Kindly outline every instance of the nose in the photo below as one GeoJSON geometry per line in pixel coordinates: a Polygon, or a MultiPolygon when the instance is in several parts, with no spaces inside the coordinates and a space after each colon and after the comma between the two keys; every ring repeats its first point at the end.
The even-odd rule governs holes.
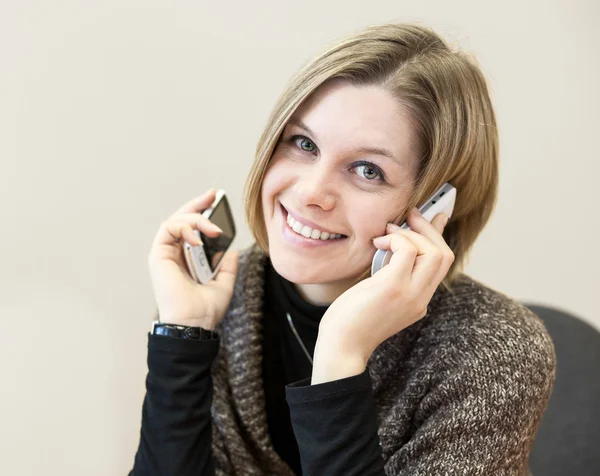
{"type": "Polygon", "coordinates": [[[294,186],[294,190],[298,205],[305,207],[318,207],[324,210],[331,210],[335,204],[336,198],[336,186],[333,173],[326,165],[322,159],[319,162],[308,168],[296,182],[294,186]]]}

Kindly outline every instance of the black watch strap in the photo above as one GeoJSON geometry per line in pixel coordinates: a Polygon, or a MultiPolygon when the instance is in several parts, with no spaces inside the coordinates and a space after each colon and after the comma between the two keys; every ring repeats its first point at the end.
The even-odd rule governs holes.
{"type": "Polygon", "coordinates": [[[165,323],[154,320],[151,333],[153,335],[161,335],[176,338],[194,340],[210,340],[218,338],[218,334],[216,331],[208,330],[198,326],[189,326],[165,323]]]}

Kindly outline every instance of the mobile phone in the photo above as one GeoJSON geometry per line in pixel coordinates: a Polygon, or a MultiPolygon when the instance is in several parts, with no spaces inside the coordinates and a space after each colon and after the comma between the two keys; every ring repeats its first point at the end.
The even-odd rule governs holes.
{"type": "MultiPolygon", "coordinates": [[[[430,223],[436,215],[443,212],[449,217],[452,215],[456,198],[456,188],[446,182],[430,197],[426,200],[424,204],[419,207],[419,211],[430,223]]],[[[371,269],[371,275],[373,275],[378,271],[389,263],[393,253],[391,250],[380,250],[378,249],[373,257],[371,269]]],[[[404,229],[411,229],[405,220],[400,227],[404,229]]]]}
{"type": "Polygon", "coordinates": [[[206,284],[215,277],[221,265],[224,255],[231,245],[236,235],[236,231],[232,213],[224,190],[218,190],[214,201],[209,208],[202,212],[202,215],[209,219],[213,223],[222,229],[223,233],[214,238],[209,237],[202,233],[198,230],[194,230],[195,234],[202,241],[202,245],[194,245],[184,242],[183,247],[189,273],[193,279],[202,284],[206,284]]]}

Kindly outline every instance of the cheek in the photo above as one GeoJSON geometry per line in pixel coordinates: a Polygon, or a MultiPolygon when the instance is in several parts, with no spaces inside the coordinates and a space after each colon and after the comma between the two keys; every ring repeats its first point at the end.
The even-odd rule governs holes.
{"type": "Polygon", "coordinates": [[[386,224],[390,219],[390,213],[387,207],[381,205],[381,203],[366,206],[363,202],[363,205],[355,206],[352,219],[352,226],[358,239],[361,241],[369,242],[371,238],[385,234],[385,228],[386,224]]]}
{"type": "Polygon", "coordinates": [[[365,214],[355,219],[353,228],[357,231],[357,235],[361,241],[369,242],[374,237],[382,235],[385,231],[385,224],[388,222],[387,215],[380,212],[370,213],[368,215],[366,210],[364,210],[365,214]]]}
{"type": "Polygon", "coordinates": [[[268,197],[271,193],[272,185],[272,175],[270,170],[268,170],[263,178],[261,190],[261,194],[263,205],[263,206],[266,204],[268,197]]]}
{"type": "Polygon", "coordinates": [[[263,190],[269,193],[277,193],[279,189],[282,189],[284,185],[290,181],[294,170],[293,166],[280,155],[274,155],[267,168],[263,182],[263,190]]]}
{"type": "Polygon", "coordinates": [[[266,214],[273,206],[274,199],[284,188],[286,180],[286,176],[284,168],[280,164],[275,161],[272,161],[267,170],[263,179],[261,191],[261,198],[263,210],[266,214]]]}

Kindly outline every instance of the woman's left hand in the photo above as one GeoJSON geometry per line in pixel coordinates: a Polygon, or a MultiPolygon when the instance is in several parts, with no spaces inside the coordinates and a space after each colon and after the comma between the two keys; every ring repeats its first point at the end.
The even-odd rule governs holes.
{"type": "Polygon", "coordinates": [[[395,225],[387,225],[387,234],[374,239],[373,243],[378,249],[391,250],[393,254],[389,264],[370,277],[356,284],[339,296],[329,307],[321,321],[314,357],[312,385],[362,373],[371,354],[379,344],[427,315],[427,307],[435,291],[446,275],[455,258],[453,253],[441,235],[447,222],[447,216],[439,213],[430,223],[414,208],[406,220],[412,230],[405,230],[395,225]]]}

